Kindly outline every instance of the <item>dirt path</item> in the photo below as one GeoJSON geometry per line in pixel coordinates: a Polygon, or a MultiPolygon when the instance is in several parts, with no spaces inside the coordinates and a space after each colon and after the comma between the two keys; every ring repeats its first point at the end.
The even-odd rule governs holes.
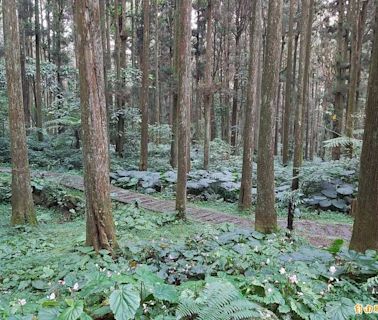
{"type": "MultiPolygon", "coordinates": [[[[347,224],[326,224],[308,220],[295,221],[296,232],[310,241],[313,245],[321,247],[330,245],[334,239],[342,239],[349,241],[351,237],[351,226],[347,224]]],[[[164,200],[155,198],[150,196],[113,186],[111,188],[111,198],[116,201],[127,204],[132,204],[138,201],[139,207],[155,212],[175,212],[175,202],[171,200],[164,200]]],[[[189,204],[187,211],[187,215],[189,219],[197,221],[215,224],[228,223],[232,223],[239,226],[248,228],[253,226],[254,220],[223,213],[208,209],[202,208],[194,207],[189,204]]],[[[84,187],[83,178],[76,175],[69,175],[60,173],[48,172],[33,173],[33,175],[38,177],[52,178],[65,187],[71,188],[83,191],[84,187]]],[[[283,228],[287,227],[285,219],[279,219],[279,225],[283,228]]],[[[0,168],[0,172],[10,172],[9,168],[0,168]]]]}

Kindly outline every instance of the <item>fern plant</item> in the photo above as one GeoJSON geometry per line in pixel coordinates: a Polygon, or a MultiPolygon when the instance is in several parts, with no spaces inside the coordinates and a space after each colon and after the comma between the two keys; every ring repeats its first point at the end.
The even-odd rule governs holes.
{"type": "Polygon", "coordinates": [[[354,149],[355,148],[361,148],[362,146],[362,140],[345,136],[340,136],[342,137],[332,138],[334,139],[325,140],[323,143],[325,148],[345,147],[352,145],[354,149]]]}
{"type": "Polygon", "coordinates": [[[207,284],[201,294],[197,297],[195,297],[194,293],[188,290],[184,291],[180,298],[179,306],[176,312],[177,319],[219,320],[236,320],[259,319],[265,319],[267,318],[276,319],[274,314],[255,303],[248,300],[230,283],[228,282],[218,280],[207,284]]]}

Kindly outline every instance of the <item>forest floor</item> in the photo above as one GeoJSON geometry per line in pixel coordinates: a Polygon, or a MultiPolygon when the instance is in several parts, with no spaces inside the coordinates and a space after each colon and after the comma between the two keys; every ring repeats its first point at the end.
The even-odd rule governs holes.
{"type": "MultiPolygon", "coordinates": [[[[312,244],[318,247],[324,247],[329,246],[335,239],[342,239],[347,242],[351,237],[351,224],[335,223],[332,224],[302,219],[295,221],[295,227],[297,234],[305,238],[312,244]]],[[[175,209],[175,202],[171,200],[158,199],[151,196],[112,186],[111,189],[111,195],[112,199],[121,203],[130,204],[135,204],[142,208],[155,212],[162,213],[174,213],[175,209]]],[[[252,228],[254,223],[253,216],[251,218],[233,215],[221,212],[211,209],[203,208],[189,204],[187,211],[187,218],[193,220],[213,224],[231,223],[243,228],[252,228]]],[[[83,191],[84,189],[84,182],[82,176],[46,171],[33,173],[33,175],[42,178],[51,179],[63,186],[83,191]]],[[[278,221],[280,228],[286,228],[286,220],[281,218],[278,221]]],[[[9,172],[10,168],[0,168],[0,172],[9,172]]]]}

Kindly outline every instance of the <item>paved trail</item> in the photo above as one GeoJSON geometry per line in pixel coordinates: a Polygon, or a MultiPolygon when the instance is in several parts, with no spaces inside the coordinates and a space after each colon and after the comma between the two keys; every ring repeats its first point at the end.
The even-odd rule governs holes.
{"type": "MultiPolygon", "coordinates": [[[[320,246],[327,246],[334,240],[340,238],[349,241],[351,237],[351,226],[347,224],[326,224],[308,220],[296,220],[295,225],[296,231],[301,235],[308,239],[313,245],[320,246]]],[[[140,207],[155,212],[175,212],[175,202],[171,200],[164,200],[155,198],[150,196],[113,186],[111,188],[111,196],[113,200],[127,204],[132,204],[137,201],[140,207]]],[[[187,209],[187,215],[189,219],[201,222],[209,223],[213,224],[230,223],[246,228],[253,227],[253,220],[208,209],[200,208],[189,205],[187,209]]],[[[32,173],[33,175],[55,180],[60,184],[66,187],[84,191],[84,185],[83,178],[80,176],[45,171],[47,172],[32,173]]],[[[285,219],[279,219],[279,225],[283,228],[287,227],[285,219]]],[[[9,168],[0,168],[0,172],[10,172],[9,168]]]]}

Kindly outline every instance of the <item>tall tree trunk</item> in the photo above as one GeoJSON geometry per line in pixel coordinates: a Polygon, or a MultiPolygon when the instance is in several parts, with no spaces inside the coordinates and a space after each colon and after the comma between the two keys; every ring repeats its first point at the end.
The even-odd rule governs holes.
{"type": "Polygon", "coordinates": [[[209,0],[208,3],[207,13],[206,48],[206,55],[205,59],[206,63],[205,68],[205,83],[203,95],[204,99],[204,117],[205,121],[204,150],[204,163],[203,165],[205,170],[208,170],[209,163],[209,159],[211,132],[211,110],[213,102],[213,86],[212,82],[213,54],[213,41],[212,37],[213,31],[213,0],[209,0]]]}
{"type": "MultiPolygon", "coordinates": [[[[294,128],[295,138],[294,153],[293,168],[292,191],[299,189],[299,177],[300,167],[302,166],[303,158],[303,144],[305,113],[308,97],[309,68],[310,58],[312,21],[314,0],[302,0],[301,32],[300,41],[300,47],[298,83],[297,104],[294,128]]],[[[288,209],[288,229],[293,230],[293,217],[294,210],[293,203],[290,199],[288,209]]]]}
{"type": "Polygon", "coordinates": [[[274,127],[275,105],[275,98],[277,93],[279,77],[279,67],[280,47],[276,45],[281,40],[282,6],[282,0],[269,0],[269,5],[266,46],[262,80],[262,102],[260,118],[260,127],[258,149],[257,191],[256,219],[255,224],[256,230],[266,233],[274,232],[277,228],[277,215],[275,209],[274,169],[274,127]]]}
{"type": "MultiPolygon", "coordinates": [[[[346,134],[349,138],[353,138],[354,124],[354,119],[356,107],[357,100],[358,70],[358,63],[360,55],[360,51],[358,37],[358,29],[362,26],[359,26],[360,16],[360,0],[350,0],[351,30],[351,51],[350,72],[349,81],[348,100],[346,122],[346,134]]],[[[351,142],[347,147],[347,152],[349,157],[352,158],[353,156],[353,145],[351,142]]]]}
{"type": "MultiPolygon", "coordinates": [[[[280,134],[280,126],[279,128],[281,121],[280,122],[281,106],[281,97],[282,93],[281,86],[281,81],[279,81],[278,91],[277,95],[276,110],[275,125],[274,154],[276,157],[278,154],[278,149],[280,134]]],[[[280,62],[280,71],[282,67],[283,52],[284,54],[285,44],[285,37],[283,34],[281,41],[280,62]]]]}
{"type": "Polygon", "coordinates": [[[186,184],[187,180],[188,152],[188,136],[190,125],[188,107],[190,111],[191,98],[190,89],[191,65],[191,22],[192,0],[180,0],[176,8],[178,21],[177,25],[178,29],[175,33],[177,37],[176,41],[178,46],[177,49],[177,63],[178,93],[177,116],[177,122],[180,129],[178,132],[178,162],[176,194],[176,209],[178,213],[178,218],[184,218],[186,209],[186,184]]]}
{"type": "Polygon", "coordinates": [[[149,121],[148,117],[149,101],[149,54],[150,35],[149,16],[150,12],[149,7],[149,0],[143,0],[143,45],[141,61],[142,79],[142,86],[140,91],[141,95],[140,100],[140,104],[142,120],[141,125],[141,144],[139,170],[143,171],[147,170],[148,162],[148,125],[149,121]]]}
{"type": "Polygon", "coordinates": [[[3,12],[3,28],[5,39],[5,57],[6,67],[7,89],[9,105],[9,119],[12,166],[12,196],[11,200],[12,204],[12,212],[11,221],[12,225],[23,224],[27,223],[32,224],[37,223],[33,202],[30,181],[30,176],[26,138],[25,121],[24,117],[22,87],[20,59],[20,45],[17,15],[16,1],[10,0],[3,0],[2,6],[3,12]]]}
{"type": "Polygon", "coordinates": [[[155,5],[156,9],[155,16],[155,116],[154,123],[158,125],[160,124],[161,113],[160,106],[160,80],[159,76],[160,70],[159,64],[160,62],[159,58],[160,54],[160,42],[159,44],[160,39],[159,35],[160,31],[159,16],[159,0],[156,0],[155,5]]]}
{"type": "Polygon", "coordinates": [[[31,124],[31,118],[29,86],[29,81],[26,75],[26,31],[25,29],[28,22],[28,7],[27,2],[21,1],[19,4],[19,15],[20,37],[20,53],[21,71],[22,87],[23,103],[25,123],[26,128],[30,128],[31,124]]]}
{"type": "Polygon", "coordinates": [[[285,88],[285,103],[284,110],[283,133],[283,146],[282,155],[283,159],[282,161],[284,166],[287,166],[289,161],[289,153],[290,131],[290,117],[292,113],[293,91],[294,82],[293,67],[293,53],[294,23],[294,19],[296,0],[290,0],[290,4],[288,40],[287,59],[287,70],[285,88]]]}
{"type": "Polygon", "coordinates": [[[124,152],[125,138],[125,118],[124,113],[125,101],[124,82],[122,74],[122,70],[126,67],[126,50],[127,36],[125,16],[126,16],[126,1],[124,0],[119,1],[115,0],[114,5],[116,9],[115,20],[115,54],[116,76],[117,82],[115,96],[117,108],[117,126],[116,147],[116,151],[120,157],[123,157],[124,152]]]}
{"type": "Polygon", "coordinates": [[[41,78],[40,55],[40,33],[39,10],[39,0],[35,0],[35,45],[36,61],[35,84],[35,119],[37,130],[38,130],[37,137],[39,141],[43,141],[42,122],[42,95],[41,78]]]}
{"type": "Polygon", "coordinates": [[[231,146],[234,147],[234,152],[236,149],[237,140],[238,126],[238,104],[239,86],[240,56],[240,37],[237,33],[236,37],[235,46],[235,63],[234,68],[235,66],[235,72],[233,82],[233,96],[232,101],[231,122],[231,146]]]}
{"type": "Polygon", "coordinates": [[[105,99],[105,90],[101,33],[100,24],[99,0],[74,0],[75,12],[75,22],[78,36],[76,40],[77,50],[80,57],[79,62],[80,88],[81,113],[83,136],[84,182],[85,187],[87,224],[86,244],[94,247],[96,251],[103,249],[111,251],[117,246],[114,226],[111,209],[109,169],[109,162],[105,99]]]}
{"type": "MultiPolygon", "coordinates": [[[[337,47],[338,45],[336,56],[336,83],[335,96],[334,107],[335,111],[333,117],[333,137],[337,138],[341,136],[342,128],[342,122],[345,100],[344,90],[345,82],[345,53],[346,51],[344,38],[345,38],[345,11],[345,0],[338,0],[338,24],[337,47]]],[[[339,160],[340,158],[341,150],[340,146],[337,146],[332,149],[332,160],[339,160]]]]}
{"type": "Polygon", "coordinates": [[[244,123],[244,135],[243,158],[242,174],[239,201],[239,208],[242,210],[250,209],[252,204],[252,167],[253,163],[252,159],[254,146],[253,147],[254,135],[254,123],[256,115],[256,97],[258,84],[258,65],[260,57],[261,37],[261,29],[262,25],[261,16],[261,5],[260,0],[255,0],[252,5],[250,28],[250,54],[248,76],[247,101],[245,106],[244,123]]]}
{"type": "Polygon", "coordinates": [[[171,142],[170,163],[173,169],[177,167],[178,150],[178,119],[177,121],[178,113],[177,111],[178,107],[178,67],[179,69],[178,60],[179,42],[180,14],[178,7],[180,6],[179,0],[175,0],[174,30],[173,49],[173,54],[171,60],[171,64],[173,72],[173,83],[171,88],[172,100],[172,109],[171,113],[172,117],[172,135],[171,142]]]}
{"type": "Polygon", "coordinates": [[[362,252],[368,249],[378,250],[378,152],[378,119],[377,115],[378,111],[378,15],[378,5],[376,11],[375,33],[374,38],[373,50],[371,58],[370,72],[368,88],[368,96],[366,108],[366,113],[365,128],[361,158],[357,209],[355,213],[355,218],[352,237],[350,245],[350,249],[356,250],[362,252]]]}
{"type": "Polygon", "coordinates": [[[225,5],[225,12],[222,14],[226,15],[226,24],[224,34],[225,41],[224,50],[224,66],[223,87],[222,85],[223,91],[222,130],[222,138],[225,142],[229,144],[231,136],[230,135],[230,63],[231,41],[231,37],[230,26],[232,17],[232,13],[230,10],[230,0],[226,0],[228,5],[225,5]]]}

